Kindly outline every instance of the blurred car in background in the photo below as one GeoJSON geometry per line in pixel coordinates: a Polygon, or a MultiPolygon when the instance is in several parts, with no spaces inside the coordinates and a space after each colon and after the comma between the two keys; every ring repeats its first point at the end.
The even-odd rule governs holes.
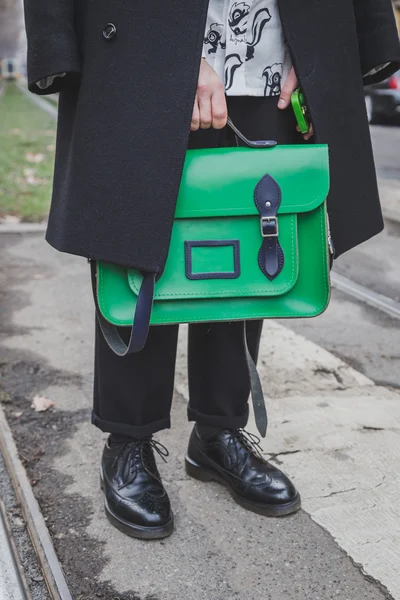
{"type": "Polygon", "coordinates": [[[19,79],[21,75],[20,69],[20,65],[18,60],[14,58],[7,58],[0,60],[0,79],[12,80],[19,79]]]}
{"type": "Polygon", "coordinates": [[[374,84],[365,88],[365,99],[369,123],[395,122],[400,123],[400,70],[389,78],[380,83],[374,84]]]}

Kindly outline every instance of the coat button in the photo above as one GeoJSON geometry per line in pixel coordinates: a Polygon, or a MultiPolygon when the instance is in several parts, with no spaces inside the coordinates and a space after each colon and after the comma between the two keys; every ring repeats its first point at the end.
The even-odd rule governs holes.
{"type": "Polygon", "coordinates": [[[106,40],[112,40],[115,36],[117,32],[117,30],[116,26],[112,23],[108,23],[103,30],[103,35],[106,40]]]}

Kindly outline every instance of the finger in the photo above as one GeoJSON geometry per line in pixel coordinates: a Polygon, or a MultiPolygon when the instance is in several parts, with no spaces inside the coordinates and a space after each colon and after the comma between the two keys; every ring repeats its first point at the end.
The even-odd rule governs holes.
{"type": "Polygon", "coordinates": [[[210,88],[207,86],[203,88],[199,87],[198,92],[198,101],[200,117],[200,129],[210,129],[212,122],[211,99],[211,93],[210,88]]]}
{"type": "Polygon", "coordinates": [[[312,136],[313,138],[314,132],[313,127],[311,123],[309,129],[308,133],[303,136],[306,141],[308,141],[312,136]]]}
{"type": "Polygon", "coordinates": [[[299,133],[300,131],[300,129],[298,125],[296,125],[296,129],[299,133]]]}
{"type": "Polygon", "coordinates": [[[292,92],[298,87],[298,81],[293,66],[289,74],[287,79],[281,90],[280,98],[278,104],[278,108],[282,109],[286,109],[290,102],[292,92]]]}
{"type": "Polygon", "coordinates": [[[200,115],[197,94],[196,96],[193,111],[191,123],[190,131],[196,131],[199,129],[200,123],[200,115]]]}
{"type": "Polygon", "coordinates": [[[221,129],[226,126],[228,114],[227,113],[227,105],[223,85],[221,84],[220,88],[215,91],[211,99],[212,119],[212,127],[216,129],[221,129]]]}

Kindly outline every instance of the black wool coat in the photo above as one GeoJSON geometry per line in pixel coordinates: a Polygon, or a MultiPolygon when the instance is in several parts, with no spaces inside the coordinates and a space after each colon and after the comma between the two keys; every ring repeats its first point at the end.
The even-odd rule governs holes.
{"type": "MultiPolygon", "coordinates": [[[[146,0],[142,2],[122,0],[24,0],[28,42],[28,71],[29,89],[38,94],[60,92],[57,144],[53,194],[47,239],[58,250],[148,271],[162,272],[166,260],[175,206],[187,144],[198,75],[208,0],[146,0]],[[44,91],[35,84],[38,80],[63,71],[67,74],[44,91]]],[[[311,113],[316,142],[329,144],[331,163],[331,189],[328,200],[332,234],[338,255],[378,233],[383,226],[362,85],[383,79],[400,67],[400,46],[390,0],[278,0],[282,23],[297,74],[311,113]],[[367,73],[386,64],[375,75],[367,73]]]]}

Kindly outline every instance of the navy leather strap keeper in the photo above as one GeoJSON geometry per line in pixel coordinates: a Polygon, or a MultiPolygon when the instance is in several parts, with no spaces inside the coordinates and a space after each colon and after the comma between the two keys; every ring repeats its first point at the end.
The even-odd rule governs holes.
{"type": "Polygon", "coordinates": [[[261,234],[263,241],[258,257],[259,267],[269,280],[273,280],[282,270],[284,263],[284,258],[283,251],[279,243],[279,228],[277,212],[281,203],[281,190],[278,184],[270,175],[266,174],[258,183],[255,189],[254,196],[254,200],[257,208],[261,216],[261,234]]]}

